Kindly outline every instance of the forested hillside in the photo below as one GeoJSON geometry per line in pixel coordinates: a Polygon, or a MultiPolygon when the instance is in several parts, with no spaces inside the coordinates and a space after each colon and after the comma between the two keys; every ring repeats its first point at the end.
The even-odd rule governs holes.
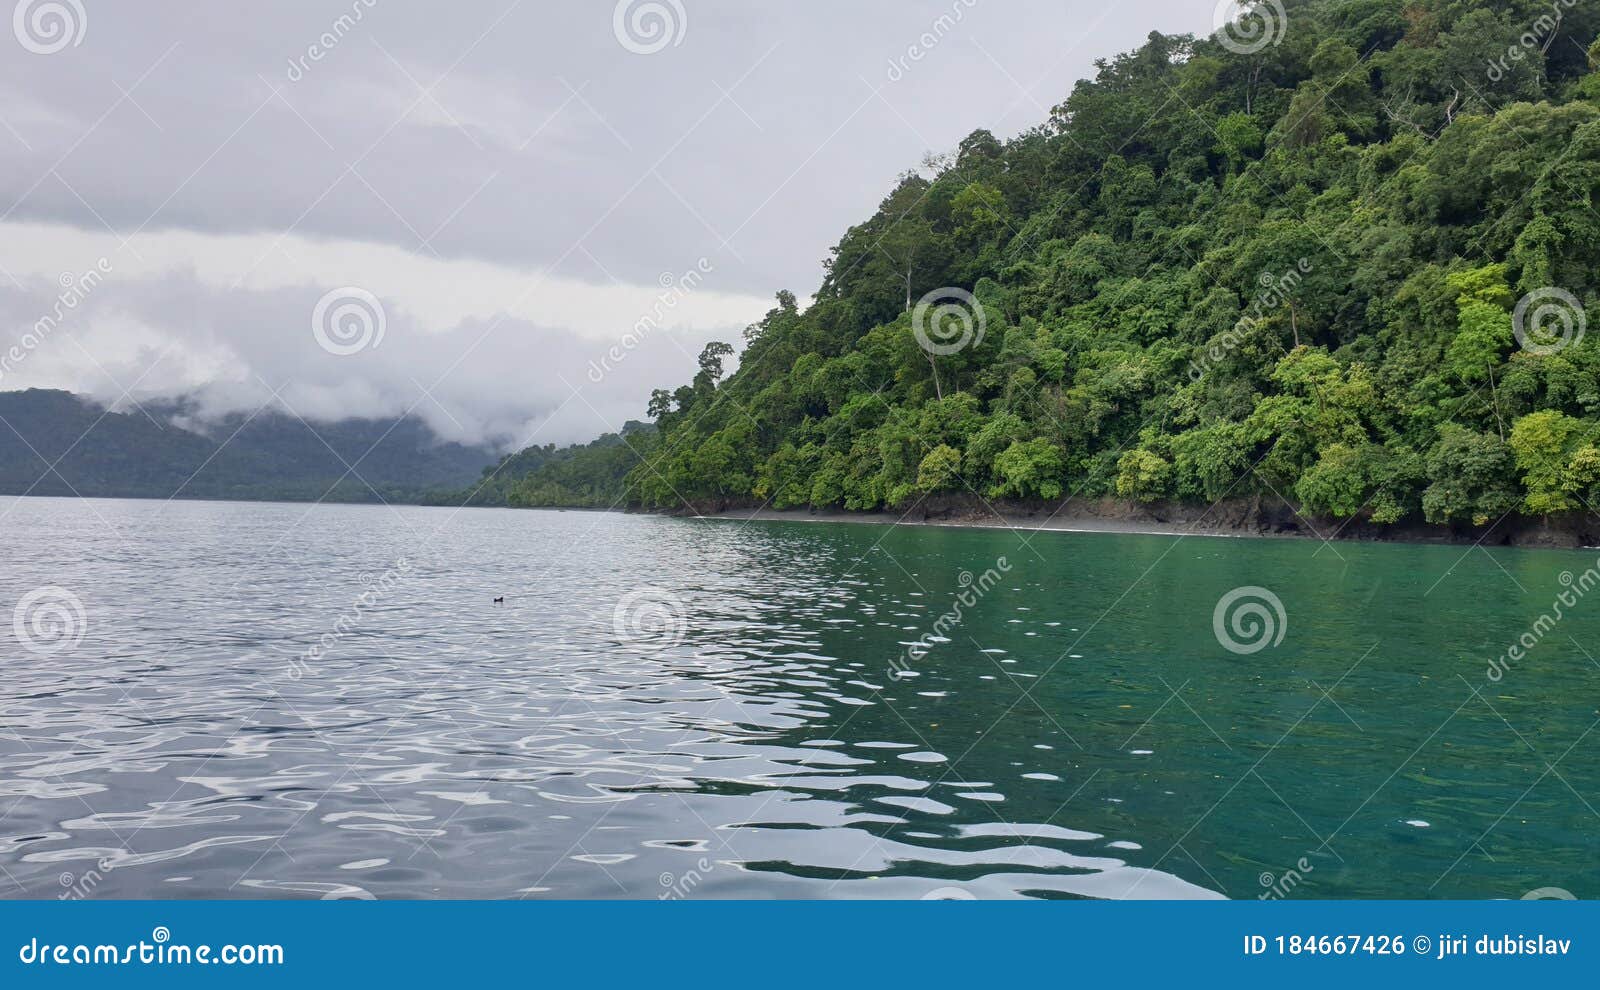
{"type": "Polygon", "coordinates": [[[409,502],[468,483],[491,449],[440,441],[421,419],[382,420],[354,419],[312,425],[291,414],[273,411],[226,415],[202,426],[184,401],[147,402],[136,409],[113,413],[96,403],[61,390],[0,391],[0,494],[10,495],[367,502],[409,502]]]}
{"type": "Polygon", "coordinates": [[[1543,0],[1287,0],[1258,6],[1254,38],[1230,31],[1205,39],[1152,34],[1140,50],[1101,62],[1039,128],[1004,142],[978,130],[949,155],[903,176],[875,214],[837,243],[813,304],[803,309],[789,292],[746,336],[738,371],[723,379],[724,349],[708,348],[696,381],[650,400],[660,433],[632,444],[642,458],[614,495],[645,508],[736,504],[901,509],[940,493],[1025,501],[1096,497],[1204,504],[1226,497],[1278,497],[1316,516],[1483,527],[1511,514],[1543,516],[1600,504],[1600,351],[1588,328],[1600,282],[1600,4],[1543,0]]]}
{"type": "Polygon", "coordinates": [[[553,444],[529,447],[502,458],[497,464],[484,468],[479,482],[464,490],[434,494],[425,500],[425,504],[518,507],[618,508],[622,497],[623,477],[641,462],[634,450],[651,446],[656,429],[650,424],[628,421],[619,434],[607,434],[588,444],[559,447],[553,444]]]}

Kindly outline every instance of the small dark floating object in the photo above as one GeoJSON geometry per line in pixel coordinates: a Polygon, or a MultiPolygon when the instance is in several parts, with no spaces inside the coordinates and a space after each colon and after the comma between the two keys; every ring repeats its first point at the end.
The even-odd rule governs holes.
{"type": "Polygon", "coordinates": [[[494,604],[504,604],[505,600],[503,596],[492,599],[494,604]]]}

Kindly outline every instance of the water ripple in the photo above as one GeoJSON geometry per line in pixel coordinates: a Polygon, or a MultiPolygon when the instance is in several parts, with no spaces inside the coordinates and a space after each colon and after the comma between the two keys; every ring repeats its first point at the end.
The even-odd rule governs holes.
{"type": "Polygon", "coordinates": [[[859,569],[860,546],[813,528],[743,528],[612,515],[178,503],[96,502],[119,536],[83,519],[84,504],[25,499],[10,508],[20,546],[3,579],[7,595],[44,580],[78,589],[91,620],[81,647],[49,657],[14,657],[0,699],[1,863],[17,897],[56,897],[61,868],[96,871],[95,897],[661,897],[693,875],[693,896],[916,897],[955,885],[978,896],[1214,896],[1205,886],[1127,858],[1142,846],[1048,821],[1089,775],[1037,740],[1062,741],[1044,718],[1012,723],[1028,736],[1004,747],[1042,796],[1020,800],[968,775],[1017,780],[990,752],[973,759],[985,707],[997,715],[1015,700],[976,681],[995,661],[975,653],[964,670],[925,668],[916,693],[884,677],[885,663],[937,613],[886,567],[859,569]],[[670,588],[688,621],[681,637],[619,639],[611,617],[619,598],[643,586],[670,588]],[[69,530],[106,546],[77,548],[68,567],[47,534],[69,530]],[[361,601],[402,557],[411,570],[372,602],[361,601]]]}

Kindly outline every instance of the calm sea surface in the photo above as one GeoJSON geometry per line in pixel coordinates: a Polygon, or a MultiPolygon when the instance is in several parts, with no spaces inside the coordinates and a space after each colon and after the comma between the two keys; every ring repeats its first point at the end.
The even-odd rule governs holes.
{"type": "Polygon", "coordinates": [[[0,897],[64,897],[664,897],[1517,898],[1547,888],[1600,897],[1600,586],[1584,594],[1597,553],[818,524],[683,520],[601,513],[0,498],[0,897]],[[1489,665],[1523,637],[1531,646],[1491,679],[1489,665]]]}

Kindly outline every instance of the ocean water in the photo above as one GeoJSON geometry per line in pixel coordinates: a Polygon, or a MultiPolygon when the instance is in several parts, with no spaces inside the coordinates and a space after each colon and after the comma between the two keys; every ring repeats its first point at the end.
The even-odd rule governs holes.
{"type": "Polygon", "coordinates": [[[7,498],[0,516],[0,896],[16,898],[1218,898],[1506,898],[1600,895],[1600,569],[1597,552],[677,519],[605,513],[7,498]]]}

